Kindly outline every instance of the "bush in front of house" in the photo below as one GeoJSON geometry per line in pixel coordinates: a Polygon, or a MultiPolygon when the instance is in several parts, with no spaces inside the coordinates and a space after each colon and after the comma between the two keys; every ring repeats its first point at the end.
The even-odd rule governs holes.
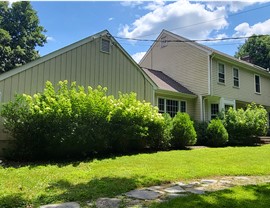
{"type": "Polygon", "coordinates": [[[47,82],[43,93],[38,93],[32,96],[28,95],[17,95],[15,101],[4,104],[1,113],[4,118],[4,125],[6,130],[10,132],[15,141],[15,149],[10,156],[16,159],[28,160],[78,158],[99,154],[120,153],[127,153],[135,151],[165,149],[169,146],[168,142],[164,136],[164,119],[162,115],[158,113],[158,109],[149,103],[138,101],[134,93],[124,95],[120,94],[118,99],[106,95],[106,88],[99,87],[95,89],[78,86],[73,82],[70,87],[66,81],[58,83],[58,88],[54,88],[50,82],[47,82]]]}
{"type": "Polygon", "coordinates": [[[207,145],[207,136],[206,131],[208,126],[208,122],[204,121],[196,121],[194,122],[194,126],[197,136],[197,140],[196,145],[207,145]]]}
{"type": "Polygon", "coordinates": [[[69,89],[67,81],[58,83],[58,89],[55,89],[51,83],[47,82],[43,93],[38,93],[32,96],[28,95],[17,95],[15,101],[4,105],[1,113],[4,118],[4,126],[11,134],[15,140],[15,145],[14,158],[17,158],[29,160],[65,158],[74,158],[105,151],[108,145],[107,136],[107,116],[111,110],[110,97],[105,96],[107,89],[99,87],[94,90],[89,87],[87,93],[83,87],[77,87],[76,83],[72,83],[69,89]]]}
{"type": "Polygon", "coordinates": [[[226,145],[228,141],[228,133],[223,124],[221,120],[219,119],[213,119],[209,124],[206,131],[207,139],[207,144],[208,146],[217,147],[221,147],[226,145]]]}
{"type": "Polygon", "coordinates": [[[266,135],[268,127],[267,126],[267,112],[263,106],[259,105],[259,106],[254,103],[248,104],[246,110],[240,109],[235,110],[231,108],[225,113],[223,120],[224,125],[229,135],[229,144],[234,145],[254,145],[257,141],[257,137],[260,136],[266,135]]]}
{"type": "Polygon", "coordinates": [[[193,145],[196,143],[196,137],[197,137],[195,129],[193,125],[193,121],[191,120],[189,115],[186,113],[181,113],[179,111],[173,119],[172,122],[171,136],[172,134],[171,144],[172,148],[181,149],[186,147],[184,146],[193,145]]]}
{"type": "Polygon", "coordinates": [[[113,103],[113,107],[109,114],[108,118],[110,129],[109,128],[110,143],[112,151],[124,153],[138,151],[140,151],[146,148],[155,149],[162,149],[162,140],[164,121],[162,115],[158,113],[157,107],[153,107],[150,103],[140,101],[136,99],[136,93],[127,94],[123,94],[119,93],[119,99],[115,99],[113,103]]]}

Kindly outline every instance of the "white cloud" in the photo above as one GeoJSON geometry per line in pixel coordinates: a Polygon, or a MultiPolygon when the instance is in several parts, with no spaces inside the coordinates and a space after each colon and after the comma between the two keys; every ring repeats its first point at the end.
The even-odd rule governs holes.
{"type": "Polygon", "coordinates": [[[150,10],[154,10],[160,7],[160,6],[164,6],[165,4],[163,0],[157,0],[155,1],[154,1],[145,6],[144,9],[150,10]]]}
{"type": "Polygon", "coordinates": [[[233,29],[236,31],[234,35],[233,35],[234,37],[241,36],[250,36],[254,34],[270,34],[270,19],[269,19],[264,22],[260,22],[255,24],[251,26],[246,22],[240,24],[233,29]]]}
{"type": "Polygon", "coordinates": [[[47,38],[47,41],[56,41],[54,37],[49,36],[45,37],[47,38]]]}
{"type": "Polygon", "coordinates": [[[226,17],[226,12],[224,6],[216,7],[213,11],[209,11],[204,4],[196,3],[191,3],[186,0],[181,0],[167,5],[156,4],[156,8],[145,15],[137,19],[130,25],[125,25],[120,28],[118,35],[129,38],[135,38],[140,37],[149,36],[149,34],[158,34],[163,29],[167,29],[185,37],[193,39],[198,39],[207,38],[213,30],[218,31],[225,28],[228,24],[226,17]],[[202,24],[198,24],[198,22],[205,22],[202,24]],[[195,25],[193,27],[189,25],[195,25]]]}
{"type": "Polygon", "coordinates": [[[233,13],[235,13],[239,11],[244,9],[245,7],[260,3],[263,3],[270,2],[270,0],[242,0],[240,1],[225,1],[227,2],[221,1],[212,1],[207,3],[207,8],[212,11],[216,8],[222,6],[226,6],[227,10],[233,13]]]}
{"type": "Polygon", "coordinates": [[[133,54],[132,57],[138,64],[142,58],[146,53],[147,52],[140,52],[133,54]]]}
{"type": "Polygon", "coordinates": [[[115,18],[111,17],[107,20],[110,21],[115,20],[113,19],[115,18]]]}
{"type": "Polygon", "coordinates": [[[135,1],[131,0],[128,0],[121,2],[122,7],[123,6],[127,6],[133,8],[139,5],[143,4],[143,1],[135,1]]]}

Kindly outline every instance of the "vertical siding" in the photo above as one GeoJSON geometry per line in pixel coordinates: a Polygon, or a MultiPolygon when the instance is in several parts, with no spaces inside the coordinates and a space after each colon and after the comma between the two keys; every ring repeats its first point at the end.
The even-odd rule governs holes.
{"type": "Polygon", "coordinates": [[[214,59],[212,65],[212,81],[213,95],[216,96],[247,102],[256,102],[256,103],[269,106],[270,104],[270,77],[256,72],[251,71],[242,67],[238,67],[230,63],[226,62],[216,59],[214,59]],[[225,66],[225,84],[218,84],[218,63],[223,63],[225,66]],[[235,67],[239,69],[239,79],[240,87],[236,89],[233,85],[233,73],[232,68],[235,67]],[[260,75],[261,79],[261,94],[256,94],[255,92],[254,75],[256,74],[260,75]]]}
{"type": "MultiPolygon", "coordinates": [[[[26,70],[0,81],[0,91],[2,94],[1,102],[7,102],[11,100],[15,93],[20,93],[33,94],[42,91],[47,80],[51,81],[55,85],[61,80],[75,81],[80,85],[96,87],[100,85],[108,88],[108,94],[111,94],[117,97],[120,90],[122,93],[136,92],[139,99],[154,103],[153,98],[153,86],[143,75],[141,71],[117,46],[113,45],[109,54],[100,51],[100,39],[96,39],[93,41],[87,43],[34,66],[26,70]]],[[[4,140],[8,137],[0,134],[0,140],[4,140]]]]}

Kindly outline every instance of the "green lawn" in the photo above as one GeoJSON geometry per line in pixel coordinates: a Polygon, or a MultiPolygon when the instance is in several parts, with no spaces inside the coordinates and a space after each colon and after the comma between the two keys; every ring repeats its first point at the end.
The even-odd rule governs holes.
{"type": "Polygon", "coordinates": [[[87,162],[82,162],[63,164],[26,165],[21,167],[0,167],[0,207],[8,208],[11,207],[24,207],[29,204],[35,207],[41,204],[53,203],[67,201],[77,201],[83,203],[89,200],[97,199],[99,197],[111,197],[138,187],[147,186],[173,181],[228,175],[270,175],[270,145],[266,145],[261,147],[239,147],[199,149],[194,150],[161,152],[149,154],[142,154],[130,156],[125,156],[87,162]]]}
{"type": "Polygon", "coordinates": [[[265,208],[270,206],[270,184],[262,184],[257,186],[251,185],[239,187],[235,187],[233,188],[207,194],[203,195],[192,195],[185,197],[176,198],[165,203],[152,205],[150,208],[177,208],[181,207],[188,208],[230,208],[265,208]]]}

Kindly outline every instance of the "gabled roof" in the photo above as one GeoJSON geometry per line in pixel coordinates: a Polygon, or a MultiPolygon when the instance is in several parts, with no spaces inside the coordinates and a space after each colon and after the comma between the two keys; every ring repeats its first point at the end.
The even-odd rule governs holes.
{"type": "Polygon", "coordinates": [[[113,43],[115,45],[122,51],[125,55],[137,68],[148,81],[152,84],[154,88],[157,87],[155,84],[141,68],[136,62],[125,50],[115,39],[109,32],[108,30],[104,30],[100,32],[69,45],[53,52],[46,55],[26,64],[6,72],[2,74],[0,74],[0,81],[1,81],[14,75],[21,72],[26,70],[39,64],[46,61],[58,56],[71,50],[83,45],[96,39],[102,37],[106,37],[110,39],[113,43]]]}
{"type": "MultiPolygon", "coordinates": [[[[178,35],[166,30],[162,30],[162,31],[158,37],[157,38],[158,41],[164,34],[167,34],[175,38],[181,42],[181,41],[185,42],[185,43],[197,48],[202,51],[207,53],[212,56],[218,57],[222,59],[226,59],[227,61],[232,62],[238,65],[240,65],[249,69],[250,70],[255,70],[260,72],[266,75],[270,76],[269,72],[265,69],[261,67],[251,63],[241,60],[229,55],[214,49],[199,43],[190,40],[179,35],[178,35]]],[[[154,43],[147,52],[144,56],[140,62],[141,63],[142,61],[152,49],[153,47],[156,43],[154,43]]]]}
{"type": "Polygon", "coordinates": [[[188,89],[172,78],[165,74],[161,71],[151,69],[147,68],[143,68],[143,69],[155,83],[158,87],[158,89],[174,92],[185,94],[192,95],[195,97],[196,97],[196,95],[188,89]]]}

